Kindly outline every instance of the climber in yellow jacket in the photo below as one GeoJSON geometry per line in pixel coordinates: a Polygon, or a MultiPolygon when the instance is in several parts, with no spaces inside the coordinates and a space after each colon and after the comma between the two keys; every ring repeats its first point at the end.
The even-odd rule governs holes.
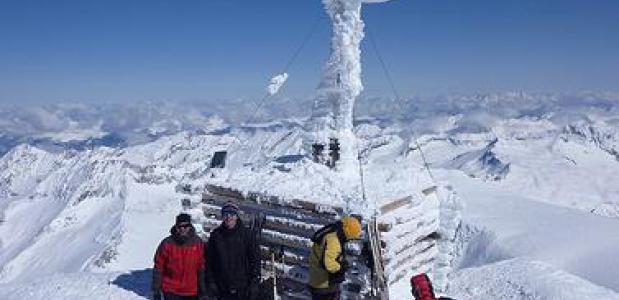
{"type": "Polygon", "coordinates": [[[359,239],[361,235],[361,225],[358,219],[354,217],[346,216],[340,221],[327,225],[316,232],[312,238],[313,244],[309,258],[309,282],[313,300],[338,300],[340,296],[339,285],[344,279],[345,273],[348,267],[345,256],[344,243],[350,240],[359,239]]]}

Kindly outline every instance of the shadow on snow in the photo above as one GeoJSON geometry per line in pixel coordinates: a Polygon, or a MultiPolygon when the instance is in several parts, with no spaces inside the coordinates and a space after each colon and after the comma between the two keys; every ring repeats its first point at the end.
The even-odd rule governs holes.
{"type": "Polygon", "coordinates": [[[152,295],[151,289],[152,273],[152,269],[148,269],[140,270],[133,270],[128,273],[122,274],[112,281],[112,285],[113,284],[123,289],[136,293],[138,295],[148,298],[152,295]]]}

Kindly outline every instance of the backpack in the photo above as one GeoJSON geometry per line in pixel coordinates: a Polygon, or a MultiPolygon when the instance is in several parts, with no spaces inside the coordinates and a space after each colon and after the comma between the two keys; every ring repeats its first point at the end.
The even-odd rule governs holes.
{"type": "Polygon", "coordinates": [[[311,241],[314,243],[320,244],[325,235],[330,234],[328,233],[336,232],[338,237],[338,238],[342,244],[342,246],[345,241],[345,236],[343,230],[343,225],[341,221],[337,221],[337,222],[329,224],[323,227],[314,233],[315,234],[311,237],[311,241]]]}
{"type": "Polygon", "coordinates": [[[410,281],[411,285],[412,293],[416,300],[436,300],[435,296],[431,282],[429,278],[426,273],[422,273],[411,277],[410,281]]]}
{"type": "MultiPolygon", "coordinates": [[[[317,244],[321,244],[324,238],[327,234],[335,232],[342,248],[341,254],[336,260],[342,265],[342,269],[336,273],[331,273],[327,272],[329,277],[329,284],[332,285],[338,284],[344,281],[345,277],[346,269],[343,264],[346,264],[346,255],[344,247],[346,240],[345,235],[343,231],[343,225],[341,221],[340,221],[327,225],[320,229],[311,237],[311,241],[317,244]]],[[[325,245],[320,256],[320,261],[322,269],[326,270],[325,262],[324,259],[327,246],[325,245]]]]}
{"type": "Polygon", "coordinates": [[[411,277],[410,281],[411,285],[412,293],[416,300],[456,300],[451,298],[446,297],[442,297],[436,298],[434,293],[432,284],[429,278],[426,273],[422,273],[411,277]]]}

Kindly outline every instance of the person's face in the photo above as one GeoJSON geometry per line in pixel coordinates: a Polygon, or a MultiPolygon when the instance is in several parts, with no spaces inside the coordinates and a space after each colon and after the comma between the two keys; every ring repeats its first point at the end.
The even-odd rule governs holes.
{"type": "Polygon", "coordinates": [[[234,214],[227,213],[223,215],[223,218],[225,226],[229,229],[231,229],[235,227],[238,219],[238,215],[234,214]]]}
{"type": "Polygon", "coordinates": [[[191,229],[191,223],[187,222],[183,222],[176,225],[177,229],[177,233],[182,236],[184,236],[188,235],[191,229]]]}

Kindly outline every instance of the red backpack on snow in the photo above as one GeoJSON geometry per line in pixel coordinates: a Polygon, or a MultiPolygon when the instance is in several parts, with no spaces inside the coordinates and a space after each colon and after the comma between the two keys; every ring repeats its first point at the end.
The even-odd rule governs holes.
{"type": "Polygon", "coordinates": [[[432,284],[429,278],[426,273],[422,273],[411,277],[410,282],[413,296],[415,297],[415,300],[455,300],[447,297],[442,297],[436,298],[433,289],[432,284]]]}
{"type": "Polygon", "coordinates": [[[436,300],[435,296],[431,282],[429,278],[426,273],[422,273],[411,277],[410,282],[413,296],[415,297],[415,300],[436,300]]]}

